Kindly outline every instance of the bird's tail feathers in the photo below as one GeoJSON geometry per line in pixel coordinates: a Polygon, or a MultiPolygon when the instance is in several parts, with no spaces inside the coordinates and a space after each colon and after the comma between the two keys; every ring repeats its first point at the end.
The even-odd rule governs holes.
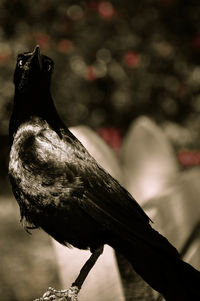
{"type": "Polygon", "coordinates": [[[131,240],[128,238],[112,235],[109,244],[117,251],[126,257],[131,263],[135,271],[153,288],[163,295],[167,301],[195,301],[200,300],[200,272],[195,269],[184,261],[182,261],[176,249],[160,234],[152,229],[152,243],[150,244],[144,240],[135,237],[131,240]],[[166,245],[166,251],[164,251],[164,245],[166,245]]]}

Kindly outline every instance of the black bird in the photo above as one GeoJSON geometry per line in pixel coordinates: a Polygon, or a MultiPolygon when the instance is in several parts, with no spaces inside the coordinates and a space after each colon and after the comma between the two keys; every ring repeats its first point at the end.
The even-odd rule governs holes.
{"type": "MultiPolygon", "coordinates": [[[[103,245],[108,244],[124,256],[132,263],[133,267],[147,283],[163,295],[167,301],[195,301],[200,300],[200,272],[180,259],[179,253],[166,239],[151,227],[149,218],[133,198],[116,180],[101,167],[63,123],[58,115],[51,96],[50,87],[51,74],[53,69],[53,62],[49,57],[40,54],[40,49],[38,45],[33,51],[18,55],[14,77],[15,91],[13,112],[11,117],[9,131],[11,148],[10,152],[9,175],[14,195],[19,205],[21,214],[21,221],[27,232],[32,228],[41,228],[63,245],[72,245],[81,249],[91,249],[92,255],[72,287],[78,292],[89,270],[103,250],[103,245]]],[[[47,299],[53,294],[58,295],[60,294],[52,289],[45,295],[47,299]]],[[[62,295],[66,295],[70,291],[65,291],[62,295]]]]}

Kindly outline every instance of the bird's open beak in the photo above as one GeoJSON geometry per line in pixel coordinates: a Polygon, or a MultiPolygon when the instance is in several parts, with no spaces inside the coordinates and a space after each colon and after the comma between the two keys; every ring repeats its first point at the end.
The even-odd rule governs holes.
{"type": "Polygon", "coordinates": [[[33,51],[32,53],[31,60],[32,61],[34,61],[38,63],[41,71],[42,68],[42,65],[40,51],[40,47],[38,44],[33,51]]]}

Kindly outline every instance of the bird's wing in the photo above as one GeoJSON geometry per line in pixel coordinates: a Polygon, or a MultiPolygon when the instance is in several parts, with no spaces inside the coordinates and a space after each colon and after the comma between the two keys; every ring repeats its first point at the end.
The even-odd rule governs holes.
{"type": "Polygon", "coordinates": [[[86,171],[84,186],[85,186],[83,198],[79,200],[80,205],[87,214],[92,217],[108,230],[109,233],[115,237],[114,239],[118,239],[127,240],[134,244],[134,240],[137,244],[138,239],[154,248],[157,248],[167,253],[172,254],[177,256],[178,254],[177,250],[170,244],[166,238],[161,235],[151,227],[150,220],[143,210],[130,194],[114,179],[100,167],[98,166],[95,174],[92,169],[86,171]]]}

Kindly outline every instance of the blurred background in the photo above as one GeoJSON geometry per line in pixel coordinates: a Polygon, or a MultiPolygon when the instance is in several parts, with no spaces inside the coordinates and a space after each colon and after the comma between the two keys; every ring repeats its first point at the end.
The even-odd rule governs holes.
{"type": "MultiPolygon", "coordinates": [[[[188,202],[185,211],[198,212],[191,227],[192,214],[188,220],[184,242],[178,241],[179,236],[171,239],[181,249],[200,218],[197,208],[200,201],[191,193],[198,192],[198,183],[200,156],[200,27],[199,19],[200,5],[198,0],[150,0],[146,1],[120,0],[107,1],[89,0],[82,1],[58,0],[25,1],[21,0],[0,0],[0,182],[0,294],[5,301],[31,300],[37,297],[50,285],[59,286],[60,280],[58,271],[50,238],[39,231],[33,233],[32,237],[28,236],[19,225],[19,211],[16,203],[11,196],[11,191],[8,181],[7,171],[9,147],[8,142],[8,125],[12,107],[14,88],[12,80],[17,54],[26,51],[32,51],[35,45],[39,44],[43,53],[51,57],[56,62],[52,80],[52,92],[58,112],[67,125],[73,128],[82,125],[87,126],[92,132],[83,131],[82,136],[87,136],[95,143],[91,133],[101,136],[112,149],[113,160],[117,162],[122,183],[141,203],[155,218],[155,203],[157,208],[160,199],[167,198],[174,204],[178,199],[172,201],[171,194],[177,195],[176,185],[163,196],[163,185],[154,187],[162,171],[166,178],[163,182],[173,178],[181,191],[180,187],[187,187],[181,200],[187,195],[188,202]],[[152,168],[159,165],[161,172],[157,173],[153,184],[152,178],[152,168]],[[165,173],[166,166],[171,166],[170,172],[165,173]],[[181,184],[175,181],[181,176],[181,184]],[[145,195],[144,190],[150,192],[145,195]]],[[[158,222],[158,229],[166,229],[169,237],[172,229],[158,222]]],[[[166,224],[171,222],[168,215],[165,219],[166,224]]],[[[102,141],[102,147],[97,151],[102,152],[105,146],[102,141]]]]}

